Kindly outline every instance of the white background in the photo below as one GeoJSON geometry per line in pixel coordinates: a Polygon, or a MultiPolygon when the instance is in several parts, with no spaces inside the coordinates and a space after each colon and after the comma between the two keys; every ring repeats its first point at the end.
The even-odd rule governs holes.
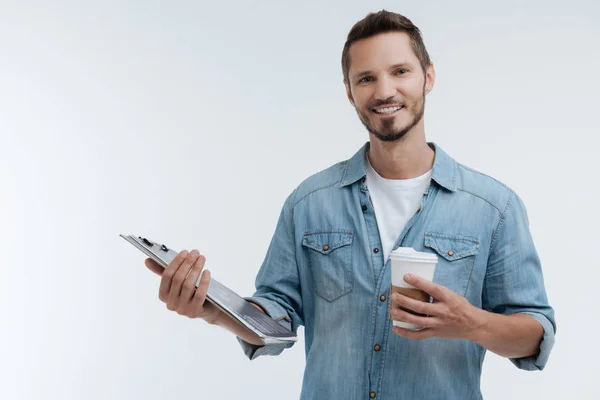
{"type": "Polygon", "coordinates": [[[0,399],[161,399],[168,398],[265,399],[298,399],[304,366],[304,340],[280,356],[248,361],[231,333],[172,313],[157,298],[159,278],[144,268],[143,255],[117,236],[121,233],[138,233],[180,249],[200,249],[214,275],[243,295],[250,295],[284,199],[304,178],[352,155],[369,138],[345,96],[340,65],[341,50],[350,27],[369,12],[383,8],[405,14],[421,29],[437,71],[437,83],[426,104],[426,135],[460,162],[491,175],[515,189],[527,206],[534,240],[543,263],[547,292],[558,319],[557,343],[544,372],[520,372],[509,361],[489,353],[483,369],[482,390],[486,399],[599,398],[598,303],[598,138],[600,7],[596,1],[409,2],[373,1],[248,2],[154,1],[51,2],[56,4],[0,1],[0,399]]]}

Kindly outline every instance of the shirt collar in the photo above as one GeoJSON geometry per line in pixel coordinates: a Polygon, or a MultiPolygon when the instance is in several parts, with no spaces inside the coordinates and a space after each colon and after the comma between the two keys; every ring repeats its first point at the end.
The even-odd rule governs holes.
{"type": "MultiPolygon", "coordinates": [[[[428,142],[428,145],[435,151],[434,162],[432,170],[432,179],[441,186],[451,191],[456,191],[457,187],[457,162],[449,156],[443,149],[433,142],[428,142]]],[[[366,159],[367,153],[370,147],[370,142],[366,142],[364,146],[348,161],[340,186],[343,187],[354,183],[366,177],[366,159]]]]}

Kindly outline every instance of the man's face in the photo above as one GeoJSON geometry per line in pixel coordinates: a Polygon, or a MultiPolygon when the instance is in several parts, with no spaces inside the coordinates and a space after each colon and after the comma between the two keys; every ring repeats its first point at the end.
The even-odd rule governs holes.
{"type": "Polygon", "coordinates": [[[434,80],[434,67],[429,65],[425,75],[417,57],[412,49],[409,36],[401,32],[389,32],[355,42],[349,47],[350,67],[346,87],[349,100],[354,105],[359,117],[369,132],[382,141],[390,141],[399,140],[417,124],[421,121],[424,112],[425,96],[431,90],[434,80]]]}

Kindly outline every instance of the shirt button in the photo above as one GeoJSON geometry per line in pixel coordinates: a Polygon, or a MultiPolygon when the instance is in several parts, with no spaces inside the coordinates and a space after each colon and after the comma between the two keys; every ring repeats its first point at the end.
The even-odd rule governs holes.
{"type": "Polygon", "coordinates": [[[374,392],[370,392],[370,398],[372,398],[372,399],[376,397],[376,393],[374,392]]]}
{"type": "Polygon", "coordinates": [[[380,351],[381,348],[380,345],[375,345],[374,348],[375,351],[380,351]]]}
{"type": "Polygon", "coordinates": [[[373,251],[374,253],[378,253],[379,251],[379,249],[378,248],[374,248],[373,251]]]}
{"type": "Polygon", "coordinates": [[[380,296],[380,301],[384,302],[386,300],[386,296],[385,295],[381,295],[383,296],[380,296]]]}
{"type": "Polygon", "coordinates": [[[362,205],[362,211],[365,212],[366,212],[368,208],[367,207],[366,205],[362,205]]]}
{"type": "Polygon", "coordinates": [[[449,252],[448,250],[448,255],[451,256],[455,255],[454,254],[454,253],[451,249],[449,252]]]}
{"type": "Polygon", "coordinates": [[[323,247],[323,251],[328,251],[329,250],[329,246],[328,245],[324,245],[323,247]]]}

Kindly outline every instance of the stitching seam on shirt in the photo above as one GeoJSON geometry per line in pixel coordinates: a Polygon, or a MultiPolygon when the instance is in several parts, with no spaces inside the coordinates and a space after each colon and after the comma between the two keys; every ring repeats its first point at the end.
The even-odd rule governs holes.
{"type": "Polygon", "coordinates": [[[429,231],[425,233],[427,234],[434,238],[449,239],[449,240],[466,242],[471,243],[475,243],[479,241],[479,239],[473,237],[462,235],[452,235],[446,234],[439,232],[429,231]]]}
{"type": "Polygon", "coordinates": [[[460,167],[465,169],[471,172],[488,178],[494,181],[503,186],[508,190],[510,191],[512,189],[509,187],[504,183],[491,176],[471,168],[463,164],[457,162],[457,163],[460,167]]]}
{"type": "Polygon", "coordinates": [[[303,200],[312,194],[323,189],[325,189],[330,188],[339,184],[341,182],[336,182],[327,186],[318,188],[310,192],[297,201],[293,206],[294,209],[302,200],[303,200]]]}
{"type": "MultiPolygon", "coordinates": [[[[298,278],[298,290],[301,299],[302,297],[302,288],[299,269],[300,263],[298,257],[299,255],[295,248],[296,244],[295,233],[296,233],[295,212],[295,207],[291,205],[292,232],[294,244],[294,253],[296,261],[296,271],[298,278]]],[[[301,321],[301,325],[305,324],[304,305],[303,301],[301,300],[299,305],[298,310],[294,310],[296,314],[301,321]]],[[[295,189],[290,196],[291,203],[293,204],[294,198],[297,192],[297,189],[295,189]]],[[[293,321],[290,321],[293,330],[293,321]]]]}
{"type": "MultiPolygon", "coordinates": [[[[382,385],[385,368],[386,357],[382,353],[381,358],[381,366],[379,374],[379,379],[377,383],[376,390],[383,391],[383,385],[382,385]]],[[[382,343],[383,347],[381,351],[387,352],[389,350],[388,345],[388,340],[392,329],[384,329],[383,345],[382,343]]],[[[386,319],[384,324],[384,328],[393,325],[390,314],[390,306],[391,300],[388,295],[388,306],[386,312],[386,319]]]]}
{"type": "Polygon", "coordinates": [[[313,231],[307,232],[303,235],[305,236],[309,236],[323,234],[343,234],[351,236],[353,235],[353,231],[347,231],[349,230],[341,231],[335,231],[329,230],[326,230],[322,231],[313,231]]]}
{"type": "Polygon", "coordinates": [[[499,232],[501,227],[504,223],[508,209],[512,202],[512,200],[514,196],[514,193],[511,189],[510,194],[507,203],[503,212],[501,213],[499,222],[491,241],[490,246],[488,254],[492,253],[493,249],[494,244],[495,245],[497,237],[499,236],[499,232]]]}
{"type": "Polygon", "coordinates": [[[481,199],[492,206],[493,207],[500,213],[501,213],[501,210],[495,205],[488,200],[481,196],[471,192],[460,188],[456,190],[467,193],[473,196],[481,199]]]}
{"type": "Polygon", "coordinates": [[[295,232],[295,211],[294,198],[297,192],[297,187],[292,193],[289,198],[286,202],[289,201],[290,205],[289,203],[291,209],[292,223],[293,232],[295,232]]]}

